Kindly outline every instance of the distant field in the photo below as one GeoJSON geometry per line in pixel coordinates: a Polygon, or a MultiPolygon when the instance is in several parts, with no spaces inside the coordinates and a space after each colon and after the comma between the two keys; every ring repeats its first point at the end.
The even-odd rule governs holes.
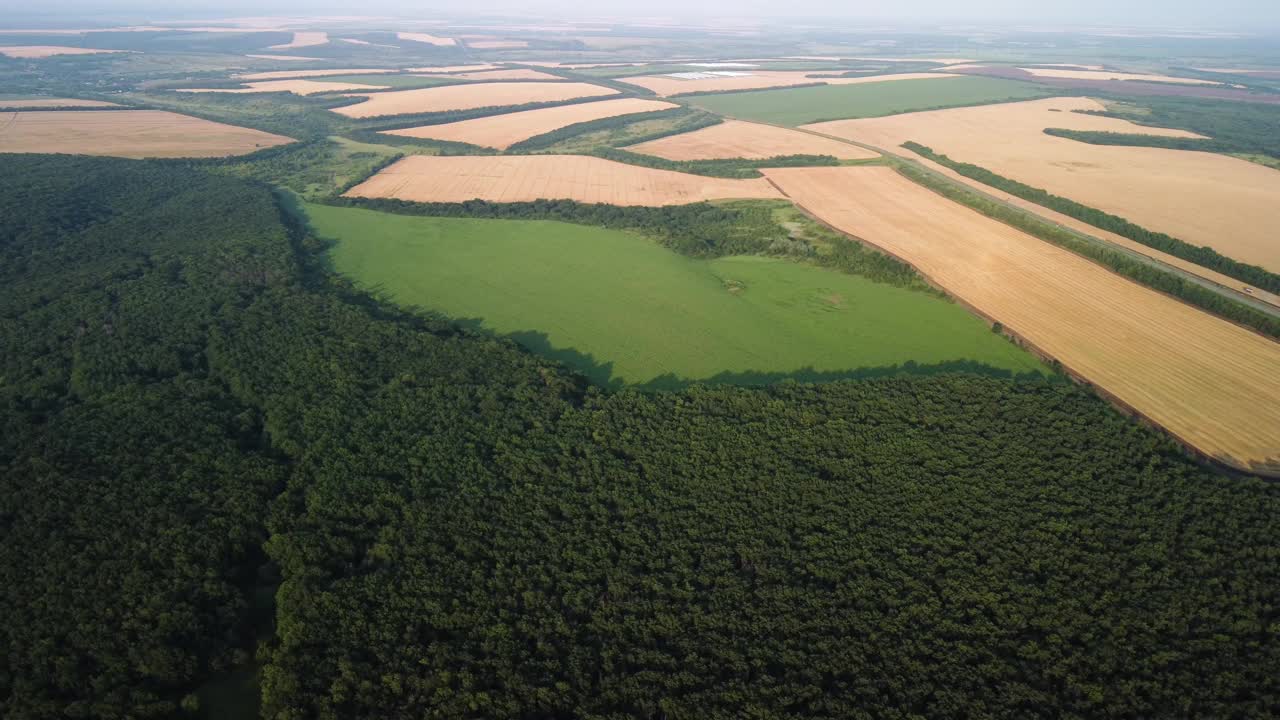
{"type": "Polygon", "coordinates": [[[451,123],[388,131],[383,134],[461,142],[504,150],[515,143],[571,125],[611,117],[665,110],[679,107],[673,104],[660,101],[637,98],[620,98],[498,115],[451,123]]]}
{"type": "Polygon", "coordinates": [[[364,68],[356,68],[352,69],[329,69],[257,72],[236,75],[232,76],[237,80],[252,81],[290,79],[296,79],[317,77],[383,74],[397,72],[392,69],[364,68]]]}
{"type": "Polygon", "coordinates": [[[884,167],[771,168],[762,171],[795,201],[831,225],[863,239],[908,262],[946,290],[996,320],[1202,452],[1236,466],[1275,473],[1280,471],[1280,344],[1118,276],[1089,261],[952,202],[884,167]]]}
{"type": "Polygon", "coordinates": [[[336,269],[366,286],[382,288],[398,301],[474,321],[497,334],[510,334],[530,348],[566,362],[602,384],[617,382],[644,384],[671,373],[682,379],[706,380],[722,373],[796,373],[805,369],[834,373],[913,362],[928,364],[968,360],[1015,373],[1043,369],[1036,360],[998,336],[960,307],[931,296],[784,260],[740,256],[709,261],[685,258],[633,234],[555,222],[409,217],[358,209],[307,205],[311,223],[321,237],[339,241],[331,252],[336,269]]]}
{"type": "MultiPolygon", "coordinates": [[[[895,79],[954,79],[956,76],[937,73],[904,73],[899,76],[831,77],[811,77],[817,73],[810,71],[751,70],[749,74],[723,77],[717,76],[693,79],[684,79],[667,75],[655,75],[619,78],[620,82],[636,85],[650,90],[663,97],[689,93],[733,91],[760,88],[770,88],[821,83],[836,85],[850,85],[891,82],[895,79]]],[[[685,72],[700,69],[691,67],[685,72]]]]}
{"type": "Polygon", "coordinates": [[[517,202],[544,199],[567,199],[587,203],[645,206],[673,205],[720,199],[781,199],[779,192],[763,178],[725,179],[643,167],[588,156],[531,155],[527,156],[504,156],[406,157],[353,188],[346,194],[354,197],[389,198],[420,202],[462,202],[477,199],[499,202],[517,202]]]}
{"type": "Polygon", "coordinates": [[[343,81],[337,78],[326,78],[322,80],[296,79],[288,79],[248,82],[244,88],[190,88],[178,89],[177,92],[228,94],[244,94],[278,92],[289,92],[301,96],[337,92],[388,89],[389,84],[375,85],[343,81]]]}
{"type": "Polygon", "coordinates": [[[875,117],[917,110],[1041,97],[1047,94],[1045,90],[1033,84],[996,78],[966,76],[947,79],[918,79],[851,85],[834,85],[703,96],[692,98],[694,104],[717,113],[740,119],[787,125],[795,125],[835,119],[875,117]]]}
{"type": "Polygon", "coordinates": [[[0,46],[0,56],[24,59],[37,59],[63,55],[75,55],[123,52],[119,50],[112,50],[62,46],[32,45],[30,46],[0,46]]]}
{"type": "Polygon", "coordinates": [[[830,155],[842,159],[868,159],[878,157],[877,153],[855,145],[796,130],[734,120],[728,121],[690,132],[665,137],[628,147],[633,152],[652,155],[672,160],[697,160],[727,158],[759,159],[787,155],[830,155]]]}
{"type": "Polygon", "coordinates": [[[619,94],[617,90],[580,82],[495,82],[457,85],[379,93],[358,104],[335,108],[334,112],[350,117],[359,118],[404,114],[436,112],[496,106],[509,106],[529,103],[562,101],[579,98],[619,94]]]}
{"type": "Polygon", "coordinates": [[[146,110],[116,110],[112,111],[44,111],[0,113],[0,153],[59,153],[99,155],[133,158],[156,157],[217,157],[249,153],[259,149],[292,142],[291,138],[164,111],[146,110]]]}
{"type": "Polygon", "coordinates": [[[22,96],[0,95],[0,110],[18,108],[54,108],[77,107],[114,107],[118,105],[109,102],[66,98],[54,98],[42,96],[22,96]]]}

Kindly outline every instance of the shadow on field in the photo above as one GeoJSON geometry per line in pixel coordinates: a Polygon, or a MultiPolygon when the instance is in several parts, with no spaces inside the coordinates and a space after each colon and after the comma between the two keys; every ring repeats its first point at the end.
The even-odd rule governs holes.
{"type": "MultiPolygon", "coordinates": [[[[532,353],[556,361],[585,375],[591,383],[609,390],[630,389],[645,392],[679,390],[694,385],[712,385],[723,384],[745,386],[769,385],[785,382],[818,383],[908,375],[913,376],[928,376],[949,373],[963,373],[1001,379],[1044,380],[1047,375],[1034,371],[1018,373],[969,360],[958,360],[927,364],[912,361],[888,366],[862,367],[843,370],[819,370],[812,367],[804,367],[789,371],[725,371],[709,377],[690,378],[671,373],[660,375],[643,383],[629,383],[614,376],[614,362],[601,361],[591,354],[572,348],[555,347],[543,331],[525,330],[498,335],[519,345],[532,353]]],[[[492,335],[479,318],[453,318],[453,322],[470,331],[492,335]]]]}

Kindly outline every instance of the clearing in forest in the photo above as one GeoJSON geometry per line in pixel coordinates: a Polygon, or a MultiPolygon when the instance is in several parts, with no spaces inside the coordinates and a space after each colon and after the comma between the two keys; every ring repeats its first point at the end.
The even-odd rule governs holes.
{"type": "Polygon", "coordinates": [[[507,156],[409,156],[395,163],[350,190],[346,195],[355,197],[388,198],[420,202],[463,202],[476,199],[498,202],[519,202],[543,199],[567,199],[585,203],[650,206],[674,205],[721,199],[782,198],[777,190],[764,178],[724,179],[642,167],[588,156],[566,155],[507,156]]]}
{"type": "Polygon", "coordinates": [[[399,71],[393,69],[377,68],[353,69],[345,68],[343,69],[324,69],[258,72],[234,75],[233,79],[245,81],[255,81],[293,79],[360,74],[378,74],[395,73],[399,71]]]}
{"type": "Polygon", "coordinates": [[[1091,262],[950,201],[884,167],[766,169],[762,171],[794,201],[823,220],[906,261],[957,298],[990,317],[1200,451],[1236,466],[1280,474],[1280,344],[1113,274],[1091,262]]]}
{"type": "Polygon", "coordinates": [[[326,93],[365,90],[379,90],[388,87],[358,83],[294,79],[292,80],[272,80],[246,83],[244,88],[190,88],[178,89],[177,92],[200,93],[244,94],[278,92],[287,92],[302,96],[326,93]]]}
{"type": "Polygon", "coordinates": [[[1097,100],[1075,97],[907,114],[883,118],[831,122],[805,126],[812,130],[893,150],[910,139],[958,161],[972,163],[998,174],[1118,216],[1151,230],[1162,232],[1193,244],[1209,246],[1226,256],[1280,272],[1280,243],[1275,242],[1275,229],[1280,226],[1280,172],[1252,162],[1220,154],[1161,148],[1091,144],[1045,134],[1044,128],[1148,134],[1172,137],[1199,137],[1184,131],[1137,125],[1125,120],[1083,114],[1075,110],[1105,110],[1097,100]]]}
{"type": "Polygon", "coordinates": [[[125,52],[127,51],[61,46],[0,46],[0,55],[22,59],[38,59],[61,55],[76,55],[125,52]]]}
{"type": "Polygon", "coordinates": [[[279,45],[269,46],[269,49],[288,49],[324,45],[329,43],[329,39],[326,32],[294,32],[291,42],[279,45]]]}
{"type": "Polygon", "coordinates": [[[294,142],[291,138],[164,111],[148,110],[115,110],[111,111],[44,111],[0,113],[0,153],[57,153],[99,155],[132,158],[157,157],[219,157],[249,153],[259,149],[294,142]]]}
{"type": "Polygon", "coordinates": [[[692,379],[763,383],[791,376],[807,380],[905,364],[978,363],[1009,374],[1044,370],[1037,360],[996,335],[960,307],[934,296],[786,260],[752,257],[697,260],[679,255],[635,234],[567,223],[402,216],[361,209],[308,205],[309,220],[319,237],[337,241],[331,252],[336,269],[368,287],[378,287],[400,303],[435,310],[517,340],[530,349],[570,365],[600,384],[623,383],[670,387],[692,379]]]}
{"type": "Polygon", "coordinates": [[[538,102],[553,102],[618,94],[617,90],[580,82],[494,82],[456,85],[380,93],[360,103],[332,109],[336,113],[355,118],[450,111],[485,107],[512,106],[538,102]]]}
{"type": "Polygon", "coordinates": [[[730,158],[760,159],[786,155],[829,155],[842,159],[867,159],[879,157],[877,153],[851,144],[800,131],[756,123],[730,120],[686,133],[669,136],[627,147],[629,151],[652,155],[676,161],[730,158]]]}
{"type": "Polygon", "coordinates": [[[661,96],[669,96],[687,93],[733,91],[820,83],[830,85],[852,85],[918,79],[949,79],[955,76],[942,73],[910,73],[857,77],[813,77],[813,75],[831,74],[814,71],[734,71],[730,70],[680,73],[674,75],[656,75],[619,78],[619,81],[646,88],[661,96]]]}
{"type": "MultiPolygon", "coordinates": [[[[740,119],[787,125],[796,125],[840,118],[875,117],[931,108],[1017,100],[1045,96],[1047,91],[1034,83],[997,78],[948,75],[948,79],[932,78],[880,82],[850,85],[830,85],[691,97],[693,103],[719,114],[740,119]]],[[[885,79],[902,76],[879,76],[885,79]]]]}
{"type": "Polygon", "coordinates": [[[479,118],[465,121],[388,131],[384,134],[467,143],[504,150],[518,142],[574,124],[611,117],[658,111],[679,107],[667,102],[635,98],[622,98],[533,110],[479,118]]]}

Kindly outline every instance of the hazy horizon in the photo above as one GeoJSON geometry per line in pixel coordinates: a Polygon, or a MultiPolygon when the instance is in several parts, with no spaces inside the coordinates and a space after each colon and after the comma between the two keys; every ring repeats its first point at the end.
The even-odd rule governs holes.
{"type": "Polygon", "coordinates": [[[794,0],[785,4],[767,0],[708,0],[695,4],[671,0],[650,0],[645,3],[606,1],[585,5],[567,0],[492,0],[483,4],[451,0],[424,5],[404,0],[375,0],[357,5],[335,0],[254,2],[250,0],[231,0],[215,4],[188,0],[66,0],[54,10],[0,1],[8,27],[38,19],[48,25],[65,25],[78,19],[157,21],[240,16],[320,16],[349,15],[431,19],[495,16],[510,18],[557,18],[583,21],[664,17],[677,20],[740,19],[841,20],[853,23],[877,23],[906,26],[972,25],[1077,29],[1106,26],[1158,29],[1229,29],[1259,33],[1280,31],[1280,3],[1251,0],[1227,0],[1211,4],[1196,0],[1118,3],[1108,0],[1085,0],[1067,5],[1032,5],[1012,0],[975,0],[961,5],[941,0],[907,0],[891,4],[829,0],[794,0]]]}

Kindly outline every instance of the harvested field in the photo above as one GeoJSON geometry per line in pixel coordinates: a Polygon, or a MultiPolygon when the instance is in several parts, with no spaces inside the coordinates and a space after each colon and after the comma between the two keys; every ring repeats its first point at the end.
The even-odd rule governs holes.
{"type": "Polygon", "coordinates": [[[115,111],[38,111],[0,114],[0,153],[57,153],[99,155],[132,158],[157,157],[219,157],[249,153],[256,150],[292,142],[291,138],[164,111],[148,110],[119,110],[115,111]]]}
{"type": "Polygon", "coordinates": [[[468,41],[467,46],[474,49],[511,49],[524,48],[528,46],[528,41],[522,41],[500,40],[492,41],[484,40],[482,41],[468,41]]]}
{"type": "Polygon", "coordinates": [[[1280,345],[1122,278],[1068,252],[949,201],[884,167],[767,169],[762,172],[796,202],[825,221],[907,261],[953,295],[988,316],[1202,452],[1234,466],[1280,474],[1280,345]]]}
{"type": "Polygon", "coordinates": [[[233,79],[248,81],[258,81],[288,79],[299,79],[330,76],[361,74],[380,74],[395,73],[399,71],[393,69],[377,68],[347,69],[325,69],[259,72],[235,75],[233,79]]]}
{"type": "Polygon", "coordinates": [[[623,98],[512,113],[451,123],[388,131],[384,134],[468,143],[503,150],[518,142],[574,124],[610,117],[670,109],[678,106],[667,102],[635,98],[623,98]]]}
{"type": "Polygon", "coordinates": [[[1174,77],[1165,75],[1128,73],[1124,72],[1045,68],[1035,67],[1020,67],[1019,69],[1038,77],[1091,80],[1143,81],[1199,85],[1211,85],[1220,84],[1213,81],[1189,78],[1174,77]]]}
{"type": "Polygon", "coordinates": [[[269,49],[288,49],[324,45],[329,43],[329,39],[326,32],[294,32],[291,42],[279,45],[269,46],[269,49]]]}
{"type": "Polygon", "coordinates": [[[441,37],[425,33],[405,32],[397,32],[396,35],[398,39],[428,44],[436,46],[452,46],[456,45],[456,41],[451,38],[441,37]]]}
{"type": "Polygon", "coordinates": [[[1250,76],[1265,79],[1280,79],[1280,69],[1250,69],[1228,68],[1194,68],[1196,71],[1225,74],[1234,74],[1250,76]]]}
{"type": "Polygon", "coordinates": [[[73,107],[77,108],[98,107],[119,107],[114,103],[101,101],[64,98],[50,98],[46,97],[32,98],[7,98],[0,96],[0,110],[18,108],[62,108],[73,107]]]}
{"type": "Polygon", "coordinates": [[[912,139],[958,161],[971,163],[1027,184],[1113,214],[1147,228],[1196,244],[1209,246],[1229,257],[1280,272],[1280,244],[1275,242],[1275,228],[1280,227],[1280,173],[1267,167],[1225,155],[1159,148],[1095,145],[1044,134],[1044,128],[1155,134],[1172,137],[1196,137],[1188,132],[1136,125],[1123,120],[1081,114],[1072,110],[1104,110],[1103,104],[1088,98],[1053,98],[1027,102],[916,113],[882,118],[838,121],[805,126],[805,128],[891,150],[912,139]]]}
{"type": "Polygon", "coordinates": [[[953,78],[954,76],[941,73],[908,73],[863,77],[837,78],[820,78],[810,77],[818,71],[761,71],[735,76],[715,76],[702,79],[684,79],[662,75],[617,78],[619,81],[643,87],[663,96],[671,96],[685,93],[730,91],[817,84],[845,85],[929,78],[953,78]]]}
{"type": "Polygon", "coordinates": [[[0,46],[0,54],[11,58],[28,59],[37,59],[62,55],[77,55],[126,52],[119,50],[108,50],[76,47],[34,45],[30,46],[0,46]]]}
{"type": "Polygon", "coordinates": [[[746,179],[721,179],[647,168],[587,156],[534,155],[530,156],[413,156],[402,159],[348,192],[347,196],[397,199],[421,202],[460,202],[477,199],[499,202],[516,202],[543,199],[570,199],[580,202],[654,206],[682,204],[719,199],[781,198],[780,194],[764,178],[746,179]]]}
{"type": "Polygon", "coordinates": [[[1227,100],[1266,104],[1280,104],[1280,94],[1256,92],[1218,83],[1196,84],[1157,82],[1123,82],[1101,79],[1090,79],[1038,77],[1022,69],[1010,66],[979,66],[975,67],[958,66],[945,68],[947,72],[1036,82],[1049,89],[1078,90],[1105,92],[1114,92],[1119,89],[1127,96],[1169,96],[1227,100]]]}
{"type": "Polygon", "coordinates": [[[535,70],[529,69],[495,69],[484,71],[468,72],[449,74],[450,78],[478,81],[525,80],[537,80],[564,81],[564,78],[535,70]]]}
{"type": "Polygon", "coordinates": [[[275,92],[288,92],[298,95],[305,96],[323,93],[384,89],[388,86],[382,86],[345,82],[331,82],[296,79],[294,80],[276,80],[245,83],[245,88],[209,88],[179,89],[178,92],[203,93],[244,94],[275,92]]]}
{"type": "Polygon", "coordinates": [[[975,62],[975,60],[970,58],[948,58],[926,57],[910,58],[912,57],[877,57],[863,56],[861,57],[852,57],[840,58],[847,60],[888,62],[899,62],[903,63],[916,62],[930,62],[945,65],[952,65],[975,62]]]}
{"type": "Polygon", "coordinates": [[[481,71],[491,69],[496,69],[501,66],[490,64],[473,64],[469,65],[435,66],[412,68],[405,69],[407,72],[416,73],[455,73],[481,71]]]}
{"type": "Polygon", "coordinates": [[[618,94],[618,90],[579,82],[542,83],[520,82],[496,82],[445,86],[381,93],[369,97],[365,102],[333,109],[337,113],[350,117],[361,118],[404,114],[438,112],[500,106],[510,106],[538,102],[552,102],[618,94]]]}
{"type": "Polygon", "coordinates": [[[791,130],[769,125],[731,120],[722,123],[685,133],[665,137],[628,147],[629,151],[657,156],[671,160],[702,160],[726,158],[760,159],[784,155],[831,155],[841,159],[867,159],[878,157],[876,153],[854,145],[796,130],[791,130]]]}

